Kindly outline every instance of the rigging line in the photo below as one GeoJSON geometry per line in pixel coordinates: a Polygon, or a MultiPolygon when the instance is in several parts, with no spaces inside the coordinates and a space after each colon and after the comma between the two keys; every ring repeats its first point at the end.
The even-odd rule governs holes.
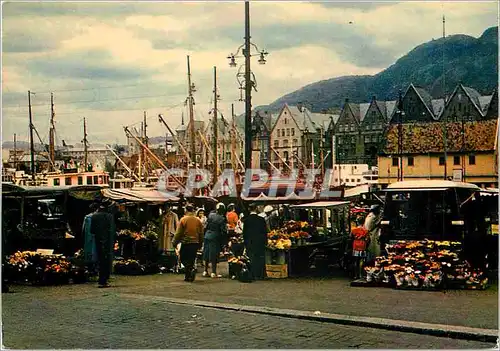
{"type": "MultiPolygon", "coordinates": [[[[160,95],[153,95],[139,96],[120,98],[111,99],[95,100],[85,100],[73,101],[69,101],[58,103],[57,102],[57,106],[64,105],[72,104],[85,103],[97,103],[101,102],[120,101],[125,100],[140,99],[153,98],[160,97],[171,96],[171,94],[164,94],[160,95]]],[[[50,103],[44,103],[42,104],[34,104],[30,105],[33,107],[42,106],[50,106],[50,103]]],[[[19,106],[6,106],[2,108],[16,108],[19,106]]]]}
{"type": "Polygon", "coordinates": [[[144,85],[148,85],[151,83],[147,82],[144,82],[144,84],[140,84],[122,85],[113,86],[97,87],[88,88],[70,89],[59,90],[43,91],[37,91],[35,90],[33,91],[37,93],[35,94],[41,94],[60,93],[69,92],[88,91],[92,90],[111,89],[119,88],[134,87],[144,85]]]}

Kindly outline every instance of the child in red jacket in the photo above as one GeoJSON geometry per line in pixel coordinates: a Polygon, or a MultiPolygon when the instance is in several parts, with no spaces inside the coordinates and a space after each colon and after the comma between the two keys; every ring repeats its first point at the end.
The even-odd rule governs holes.
{"type": "Polygon", "coordinates": [[[359,279],[362,275],[362,263],[366,257],[367,252],[366,251],[368,246],[369,238],[368,231],[362,226],[361,221],[357,221],[357,226],[351,230],[351,234],[353,241],[353,248],[354,271],[353,273],[354,279],[359,279]]]}

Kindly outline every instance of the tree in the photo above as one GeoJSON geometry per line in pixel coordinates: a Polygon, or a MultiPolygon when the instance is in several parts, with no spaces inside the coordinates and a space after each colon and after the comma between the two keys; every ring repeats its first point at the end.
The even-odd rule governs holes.
{"type": "Polygon", "coordinates": [[[105,166],[105,171],[109,173],[110,176],[113,177],[115,170],[115,168],[113,164],[107,160],[106,159],[105,166]]]}
{"type": "Polygon", "coordinates": [[[121,145],[115,144],[113,147],[114,152],[118,154],[119,155],[121,155],[125,153],[125,147],[121,145]]]}

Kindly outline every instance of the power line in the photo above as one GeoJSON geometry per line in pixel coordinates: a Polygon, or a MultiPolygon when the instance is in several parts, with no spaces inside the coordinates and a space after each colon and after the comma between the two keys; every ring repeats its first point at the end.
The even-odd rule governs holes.
{"type": "MultiPolygon", "coordinates": [[[[173,108],[178,107],[184,104],[184,102],[179,104],[173,105],[164,106],[144,107],[140,108],[122,109],[118,109],[94,110],[90,110],[95,113],[102,112],[110,112],[131,111],[140,111],[154,109],[166,108],[169,110],[173,108]]],[[[82,112],[78,112],[80,111],[89,111],[89,109],[87,109],[81,108],[83,109],[79,109],[69,112],[58,112],[57,114],[58,116],[63,115],[77,114],[82,112]]],[[[24,112],[19,111],[19,113],[9,113],[8,116],[25,116],[24,112]]]]}
{"type": "MultiPolygon", "coordinates": [[[[97,103],[101,102],[120,101],[125,100],[138,99],[155,98],[160,97],[171,96],[171,94],[164,94],[160,95],[157,95],[139,96],[120,98],[111,99],[95,100],[88,100],[72,101],[68,101],[56,104],[57,106],[73,104],[84,103],[97,103]]],[[[41,106],[50,106],[50,103],[46,103],[42,104],[32,104],[32,107],[41,106]]],[[[19,108],[20,106],[18,105],[16,106],[4,106],[1,108],[19,108]]]]}
{"type": "Polygon", "coordinates": [[[36,91],[35,90],[36,94],[40,94],[61,93],[68,92],[89,91],[93,90],[112,89],[121,88],[134,87],[144,85],[150,85],[150,83],[148,82],[143,82],[145,83],[127,85],[123,85],[111,86],[101,87],[83,88],[67,89],[61,90],[41,91],[36,91]]]}

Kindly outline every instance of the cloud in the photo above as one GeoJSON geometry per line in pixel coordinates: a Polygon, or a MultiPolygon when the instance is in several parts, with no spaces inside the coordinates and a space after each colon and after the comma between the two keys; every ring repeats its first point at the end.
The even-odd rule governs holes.
{"type": "MultiPolygon", "coordinates": [[[[186,109],[183,105],[187,91],[186,56],[191,56],[192,79],[198,90],[195,94],[197,116],[207,119],[213,98],[213,67],[217,66],[219,92],[222,98],[220,108],[227,117],[234,102],[236,115],[244,111],[244,104],[238,101],[240,91],[235,77],[237,70],[230,68],[226,56],[243,43],[244,31],[244,2],[161,2],[155,3],[28,2],[3,4],[3,47],[2,88],[3,136],[10,136],[17,131],[19,135],[27,135],[27,89],[38,93],[33,97],[35,124],[43,135],[47,134],[50,111],[50,91],[55,91],[57,129],[65,140],[81,141],[81,118],[85,116],[92,131],[91,137],[102,141],[119,139],[124,140],[123,125],[140,122],[144,109],[151,118],[151,135],[163,135],[167,130],[154,120],[158,113],[165,113],[173,129],[179,124],[183,111],[187,118],[186,109]]],[[[324,79],[352,74],[374,74],[385,68],[419,44],[441,36],[441,15],[446,12],[447,34],[462,33],[478,37],[487,27],[497,24],[497,10],[495,2],[370,2],[285,2],[263,1],[250,4],[252,40],[258,47],[269,51],[268,63],[262,67],[252,58],[252,68],[258,81],[258,92],[253,94],[252,106],[266,104],[307,84],[324,79]]]]}

